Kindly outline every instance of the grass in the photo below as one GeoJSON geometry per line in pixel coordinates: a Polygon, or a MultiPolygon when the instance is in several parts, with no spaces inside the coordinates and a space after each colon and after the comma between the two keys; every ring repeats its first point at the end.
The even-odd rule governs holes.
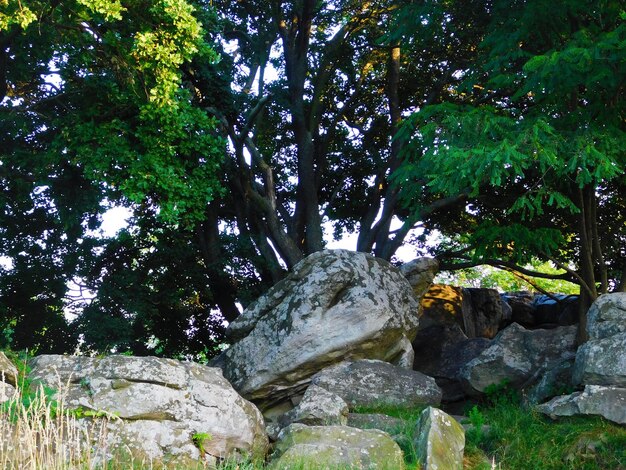
{"type": "MultiPolygon", "coordinates": [[[[525,409],[517,403],[509,401],[502,401],[485,407],[481,412],[484,416],[485,424],[489,426],[489,431],[485,433],[476,432],[472,429],[467,433],[466,454],[477,461],[481,456],[486,460],[495,459],[499,468],[510,470],[562,470],[566,469],[579,470],[626,470],[626,428],[611,423],[599,417],[571,417],[553,421],[533,410],[525,409]]],[[[486,468],[481,462],[474,465],[469,461],[467,468],[474,469],[486,468]]]]}

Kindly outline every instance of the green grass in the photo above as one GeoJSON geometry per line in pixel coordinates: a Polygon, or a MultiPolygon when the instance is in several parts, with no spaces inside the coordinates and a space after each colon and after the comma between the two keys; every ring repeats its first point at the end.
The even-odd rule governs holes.
{"type": "MultiPolygon", "coordinates": [[[[611,423],[599,417],[571,417],[553,421],[533,410],[525,409],[515,402],[502,401],[485,407],[481,410],[486,425],[490,426],[489,431],[483,434],[471,430],[467,433],[466,453],[472,457],[482,456],[488,460],[495,459],[502,469],[511,470],[553,470],[573,469],[580,470],[626,470],[626,428],[611,423]]],[[[471,469],[481,469],[481,463],[475,466],[467,465],[471,469]]]]}

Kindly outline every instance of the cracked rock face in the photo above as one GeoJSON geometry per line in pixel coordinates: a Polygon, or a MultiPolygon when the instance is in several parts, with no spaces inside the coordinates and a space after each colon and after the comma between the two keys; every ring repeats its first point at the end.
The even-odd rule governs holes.
{"type": "Polygon", "coordinates": [[[415,436],[415,449],[423,469],[430,470],[462,470],[465,444],[465,433],[463,427],[451,416],[436,408],[428,407],[422,413],[416,428],[415,436]]]}
{"type": "Polygon", "coordinates": [[[556,361],[573,356],[576,349],[576,326],[567,326],[550,329],[527,330],[517,324],[513,323],[497,335],[487,349],[483,351],[466,365],[461,372],[461,380],[463,386],[469,394],[481,394],[488,386],[500,384],[506,378],[514,388],[519,386],[528,380],[539,371],[544,370],[556,361]]]}
{"type": "Polygon", "coordinates": [[[385,261],[367,254],[341,250],[326,250],[312,255],[300,262],[289,276],[277,284],[242,313],[229,327],[228,333],[233,342],[232,346],[218,357],[212,364],[222,368],[225,376],[242,395],[266,409],[304,390],[308,384],[312,375],[328,366],[341,361],[367,358],[394,362],[410,369],[413,359],[410,341],[417,331],[418,321],[418,304],[410,284],[400,271],[385,261]]]}
{"type": "Polygon", "coordinates": [[[175,465],[188,464],[204,459],[208,461],[241,454],[264,455],[268,442],[261,414],[255,406],[237,394],[218,369],[174,360],[149,357],[110,356],[102,359],[51,355],[43,355],[32,360],[30,379],[57,390],[56,399],[63,402],[66,408],[80,408],[111,417],[105,424],[106,443],[112,450],[130,448],[135,457],[149,461],[175,465]],[[203,453],[193,442],[193,434],[208,434],[212,437],[203,442],[203,453]]]}
{"type": "Polygon", "coordinates": [[[343,362],[322,371],[313,377],[312,384],[325,389],[339,396],[348,403],[351,407],[386,408],[390,407],[409,410],[424,405],[439,405],[442,394],[434,379],[419,372],[400,368],[386,362],[375,360],[361,360],[352,362],[343,362]]]}

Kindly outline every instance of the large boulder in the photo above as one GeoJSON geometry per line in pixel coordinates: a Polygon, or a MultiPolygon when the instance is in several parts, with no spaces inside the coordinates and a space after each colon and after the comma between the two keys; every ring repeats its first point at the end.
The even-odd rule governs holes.
{"type": "Polygon", "coordinates": [[[578,320],[578,295],[552,294],[550,295],[538,295],[534,297],[533,304],[535,310],[534,314],[536,323],[541,324],[562,325],[562,326],[575,324],[578,320]]]}
{"type": "Polygon", "coordinates": [[[413,343],[415,354],[413,369],[434,378],[437,384],[443,391],[442,402],[450,402],[460,400],[466,395],[461,385],[461,372],[466,365],[488,347],[491,341],[485,338],[476,338],[468,339],[461,329],[457,324],[432,326],[423,330],[420,329],[413,343]]]}
{"type": "Polygon", "coordinates": [[[294,424],[281,431],[273,453],[270,468],[287,470],[294,468],[310,470],[325,468],[394,469],[400,470],[404,469],[404,463],[402,451],[389,435],[382,431],[374,429],[365,430],[344,426],[308,426],[300,424],[294,424]]]}
{"type": "Polygon", "coordinates": [[[483,393],[488,386],[499,384],[507,380],[511,386],[520,387],[533,377],[537,377],[558,359],[570,357],[576,350],[576,326],[566,326],[549,329],[526,330],[520,325],[513,323],[497,335],[488,348],[466,364],[461,373],[462,383],[467,392],[473,394],[483,393]]]}
{"type": "Polygon", "coordinates": [[[422,298],[431,285],[438,270],[439,265],[437,260],[433,258],[424,257],[415,259],[400,266],[400,271],[407,279],[412,287],[417,298],[422,298]]]}
{"type": "Polygon", "coordinates": [[[462,328],[464,328],[463,312],[471,309],[468,298],[463,296],[463,289],[459,287],[442,284],[432,284],[420,300],[421,313],[419,329],[422,330],[435,326],[447,326],[458,325],[462,328]]]}
{"type": "Polygon", "coordinates": [[[622,292],[602,295],[592,304],[587,314],[587,332],[590,340],[598,340],[606,338],[622,333],[626,333],[626,293],[622,292]]]}
{"type": "Polygon", "coordinates": [[[491,338],[495,337],[503,320],[503,302],[497,290],[484,288],[467,288],[463,290],[463,296],[469,299],[464,304],[470,307],[465,309],[463,313],[464,325],[464,330],[469,339],[478,337],[487,338],[491,338]]]}
{"type": "Polygon", "coordinates": [[[587,314],[587,331],[590,339],[577,350],[574,371],[574,383],[588,385],[601,385],[614,386],[626,388],[626,292],[601,295],[592,305],[587,314]]]}
{"type": "Polygon", "coordinates": [[[343,362],[323,370],[312,377],[312,384],[325,389],[343,398],[353,410],[355,407],[376,408],[393,408],[412,409],[419,406],[428,405],[438,405],[441,400],[441,392],[434,379],[416,371],[407,370],[379,360],[360,360],[343,362]]]}
{"type": "Polygon", "coordinates": [[[410,339],[415,335],[418,324],[418,305],[410,284],[397,268],[385,261],[367,254],[342,250],[328,250],[312,254],[295,266],[293,272],[250,306],[229,327],[227,333],[233,344],[211,364],[221,367],[225,376],[242,395],[266,409],[304,390],[315,373],[339,361],[366,358],[395,362],[411,368],[413,355],[410,339]]]}
{"type": "Polygon", "coordinates": [[[436,408],[428,407],[421,413],[415,434],[415,449],[422,468],[426,470],[462,470],[465,441],[465,432],[462,426],[451,416],[436,408]]]}
{"type": "Polygon", "coordinates": [[[14,386],[16,386],[18,379],[18,371],[15,365],[7,357],[4,352],[0,351],[0,382],[14,386]]]}
{"type": "Polygon", "coordinates": [[[318,425],[346,425],[349,408],[347,404],[341,397],[322,388],[311,384],[307,389],[300,403],[294,408],[280,417],[277,421],[282,429],[287,426],[294,423],[299,423],[311,426],[318,425]]]}
{"type": "Polygon", "coordinates": [[[29,377],[32,381],[58,390],[56,397],[67,408],[78,408],[99,416],[117,417],[106,424],[106,440],[95,444],[114,450],[131,449],[135,457],[168,465],[183,465],[243,455],[262,457],[269,446],[262,416],[257,408],[238,394],[223,377],[220,370],[196,364],[152,357],[111,356],[102,359],[83,357],[45,355],[33,358],[29,377]],[[194,444],[194,436],[206,436],[201,446],[194,444]]]}
{"type": "Polygon", "coordinates": [[[626,389],[624,388],[599,386],[595,385],[587,385],[583,392],[576,392],[570,395],[561,396],[557,397],[546,403],[536,406],[537,410],[553,418],[565,416],[582,415],[597,415],[602,416],[608,420],[621,424],[626,424],[626,389]]]}
{"type": "Polygon", "coordinates": [[[545,371],[539,380],[524,391],[524,398],[526,403],[531,404],[539,404],[558,395],[571,392],[574,388],[572,378],[574,367],[574,354],[570,357],[556,360],[553,364],[547,366],[545,371]]]}
{"type": "Polygon", "coordinates": [[[626,332],[609,337],[596,340],[590,340],[581,346],[577,351],[573,379],[575,384],[616,386],[626,388],[626,332]]]}
{"type": "Polygon", "coordinates": [[[421,300],[421,306],[423,311],[420,321],[420,330],[433,326],[451,326],[457,323],[469,338],[481,337],[488,338],[493,338],[497,333],[504,317],[503,308],[503,303],[498,292],[494,289],[474,288],[463,288],[439,284],[435,284],[430,287],[421,300]]]}

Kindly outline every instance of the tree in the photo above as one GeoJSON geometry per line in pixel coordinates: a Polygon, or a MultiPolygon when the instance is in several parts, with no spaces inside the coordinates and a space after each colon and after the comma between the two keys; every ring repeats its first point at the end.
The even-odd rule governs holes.
{"type": "Polygon", "coordinates": [[[0,183],[3,187],[2,254],[6,260],[0,284],[3,330],[10,332],[16,347],[37,346],[41,352],[69,350],[76,345],[77,324],[68,325],[63,311],[73,302],[70,284],[80,274],[89,272],[104,242],[92,233],[107,204],[115,202],[158,211],[161,220],[182,226],[194,224],[219,188],[217,172],[225,144],[215,133],[214,119],[201,109],[191,107],[190,92],[182,87],[180,68],[193,59],[211,62],[217,60],[190,5],[183,0],[122,3],[115,0],[65,2],[9,1],[4,4],[0,13],[0,115],[3,131],[0,135],[0,183]]]}
{"type": "Polygon", "coordinates": [[[406,188],[405,198],[414,202],[424,180],[432,190],[448,196],[466,194],[468,202],[458,207],[453,218],[442,221],[441,228],[467,234],[445,257],[457,267],[487,263],[504,266],[522,264],[534,257],[552,261],[564,271],[559,276],[581,286],[581,326],[588,306],[599,294],[614,290],[623,290],[626,282],[624,258],[626,243],[624,195],[625,191],[624,86],[626,82],[624,9],[619,2],[591,2],[572,0],[556,4],[541,0],[509,2],[493,2],[489,9],[489,21],[475,61],[468,67],[457,71],[464,81],[455,89],[457,100],[423,108],[408,120],[399,135],[409,140],[404,166],[396,173],[397,181],[406,188]]]}

